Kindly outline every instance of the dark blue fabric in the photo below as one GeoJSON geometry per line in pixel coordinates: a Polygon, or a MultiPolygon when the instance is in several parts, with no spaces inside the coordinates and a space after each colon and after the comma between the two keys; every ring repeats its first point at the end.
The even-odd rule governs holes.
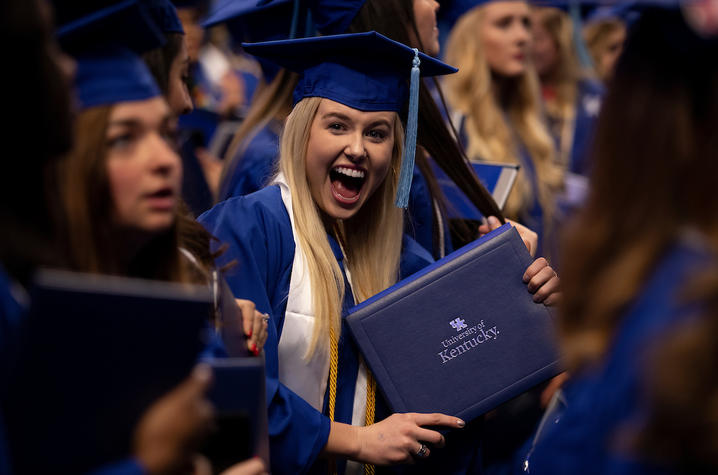
{"type": "Polygon", "coordinates": [[[584,80],[579,82],[576,109],[575,125],[570,159],[569,170],[574,173],[587,176],[590,169],[590,165],[589,161],[593,135],[601,103],[604,93],[604,89],[600,83],[592,80],[584,80]]]}
{"type": "MultiPolygon", "coordinates": [[[[360,33],[248,44],[242,44],[247,52],[274,62],[278,65],[300,74],[300,78],[294,93],[294,103],[305,97],[324,97],[361,111],[390,111],[401,112],[409,93],[407,84],[411,74],[414,50],[375,32],[360,33]]],[[[432,76],[455,73],[456,69],[420,52],[420,76],[432,76]]]]}
{"type": "Polygon", "coordinates": [[[567,406],[557,423],[549,428],[529,458],[529,474],[580,473],[584,475],[616,473],[634,474],[643,473],[660,473],[666,467],[657,467],[643,461],[620,453],[613,444],[622,429],[639,427],[644,405],[640,393],[647,353],[665,338],[670,338],[670,330],[677,325],[688,322],[695,316],[696,306],[683,303],[680,298],[680,292],[685,283],[700,270],[710,264],[707,253],[683,243],[678,243],[665,254],[641,291],[619,321],[617,331],[605,357],[595,366],[575,375],[564,389],[567,406]]]}
{"type": "Polygon", "coordinates": [[[138,56],[128,49],[117,48],[106,48],[102,50],[77,56],[77,70],[75,78],[75,84],[80,106],[84,109],[101,105],[108,105],[120,102],[138,101],[160,96],[160,91],[147,67],[138,56]]]}
{"type": "Polygon", "coordinates": [[[220,188],[220,200],[225,200],[237,196],[241,196],[255,192],[264,187],[274,174],[279,154],[279,136],[281,132],[282,124],[277,121],[272,121],[261,129],[257,133],[249,142],[246,147],[239,150],[237,156],[232,158],[236,164],[234,169],[229,170],[220,188]]]}
{"type": "Polygon", "coordinates": [[[185,34],[180,20],[177,14],[175,6],[168,0],[142,0],[156,25],[165,33],[176,33],[185,34]]]}
{"type": "MultiPolygon", "coordinates": [[[[405,233],[409,235],[431,254],[434,259],[438,259],[442,257],[439,247],[439,243],[434,241],[433,228],[437,219],[434,208],[434,203],[432,199],[427,181],[419,167],[415,165],[413,176],[412,186],[410,192],[407,218],[405,222],[405,233]]],[[[443,219],[441,223],[444,234],[444,243],[443,256],[451,253],[453,249],[450,232],[447,219],[443,219]]]]}
{"type": "Polygon", "coordinates": [[[271,186],[250,195],[233,198],[219,204],[198,219],[222,243],[228,244],[228,249],[218,260],[219,267],[235,261],[235,266],[224,274],[235,297],[252,300],[259,311],[270,314],[270,322],[265,350],[268,416],[272,473],[279,474],[308,473],[329,438],[330,421],[300,397],[279,382],[278,345],[283,326],[294,254],[294,243],[290,220],[282,201],[279,186],[271,186]]]}

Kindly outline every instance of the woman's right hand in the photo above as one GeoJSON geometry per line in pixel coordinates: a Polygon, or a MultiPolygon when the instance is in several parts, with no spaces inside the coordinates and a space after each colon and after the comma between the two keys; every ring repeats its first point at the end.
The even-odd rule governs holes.
{"type": "Polygon", "coordinates": [[[428,457],[430,450],[425,444],[443,448],[445,442],[444,436],[438,432],[421,426],[443,426],[454,429],[464,427],[465,423],[456,417],[435,413],[428,414],[416,413],[393,414],[393,415],[379,422],[369,426],[357,428],[359,450],[356,459],[361,462],[379,465],[387,465],[405,463],[413,463],[415,459],[428,457]]]}
{"type": "Polygon", "coordinates": [[[213,409],[205,395],[212,378],[211,369],[206,365],[198,365],[189,377],[168,393],[163,396],[145,411],[135,430],[134,441],[134,455],[149,474],[159,474],[168,473],[181,467],[191,466],[195,446],[206,433],[212,423],[213,409]]]}

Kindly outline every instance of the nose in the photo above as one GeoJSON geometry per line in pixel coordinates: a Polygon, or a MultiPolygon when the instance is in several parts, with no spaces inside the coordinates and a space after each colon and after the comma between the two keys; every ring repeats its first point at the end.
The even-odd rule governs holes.
{"type": "Polygon", "coordinates": [[[347,157],[353,162],[358,162],[366,157],[366,149],[364,143],[364,136],[361,131],[358,131],[347,136],[349,141],[346,145],[344,152],[347,157]]]}
{"type": "Polygon", "coordinates": [[[438,1],[434,0],[432,0],[433,8],[433,9],[435,13],[439,10],[440,6],[440,3],[438,1]]]}
{"type": "Polygon", "coordinates": [[[150,153],[152,158],[151,165],[153,172],[166,176],[172,176],[176,174],[181,174],[182,169],[181,160],[177,153],[173,149],[171,145],[162,137],[158,134],[154,134],[152,141],[150,153]]]}

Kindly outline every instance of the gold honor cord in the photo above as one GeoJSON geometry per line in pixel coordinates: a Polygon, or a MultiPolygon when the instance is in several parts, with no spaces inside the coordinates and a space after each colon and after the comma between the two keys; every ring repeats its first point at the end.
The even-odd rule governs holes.
{"type": "MultiPolygon", "coordinates": [[[[328,415],[331,421],[334,421],[338,371],[338,341],[334,329],[330,327],[330,357],[329,380],[329,388],[328,415]]],[[[374,378],[367,367],[367,391],[366,406],[365,425],[368,426],[374,424],[375,412],[375,403],[376,383],[374,378]]],[[[364,464],[365,474],[370,475],[375,475],[375,467],[371,464],[364,464]]],[[[329,465],[329,474],[336,474],[336,465],[332,460],[329,465]]]]}

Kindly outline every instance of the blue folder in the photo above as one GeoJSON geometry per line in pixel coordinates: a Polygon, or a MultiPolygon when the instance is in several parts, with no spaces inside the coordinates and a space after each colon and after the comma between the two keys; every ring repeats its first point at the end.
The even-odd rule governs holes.
{"type": "Polygon", "coordinates": [[[31,303],[29,313],[22,323],[19,351],[9,381],[0,382],[8,385],[3,410],[14,473],[83,473],[130,456],[137,422],[152,403],[175,387],[189,375],[205,345],[211,302],[208,287],[56,271],[42,271],[30,291],[31,303]]]}
{"type": "MultiPolygon", "coordinates": [[[[503,209],[517,177],[520,166],[508,164],[481,162],[483,163],[471,163],[471,167],[479,179],[491,194],[500,209],[503,209]]],[[[481,221],[482,216],[475,206],[464,193],[448,176],[439,166],[432,162],[437,181],[448,202],[447,212],[450,218],[465,219],[481,221]]]]}
{"type": "Polygon", "coordinates": [[[347,318],[350,329],[385,398],[394,412],[441,412],[470,421],[559,373],[560,368],[552,314],[544,305],[534,303],[522,276],[532,260],[516,230],[507,224],[442,259],[353,308],[347,318]]]}
{"type": "Polygon", "coordinates": [[[258,455],[269,467],[269,446],[267,412],[265,393],[265,381],[264,358],[245,357],[243,358],[226,358],[207,360],[213,370],[213,382],[208,396],[214,407],[216,416],[215,429],[209,438],[202,452],[210,459],[214,473],[220,473],[235,464],[258,455]]]}

